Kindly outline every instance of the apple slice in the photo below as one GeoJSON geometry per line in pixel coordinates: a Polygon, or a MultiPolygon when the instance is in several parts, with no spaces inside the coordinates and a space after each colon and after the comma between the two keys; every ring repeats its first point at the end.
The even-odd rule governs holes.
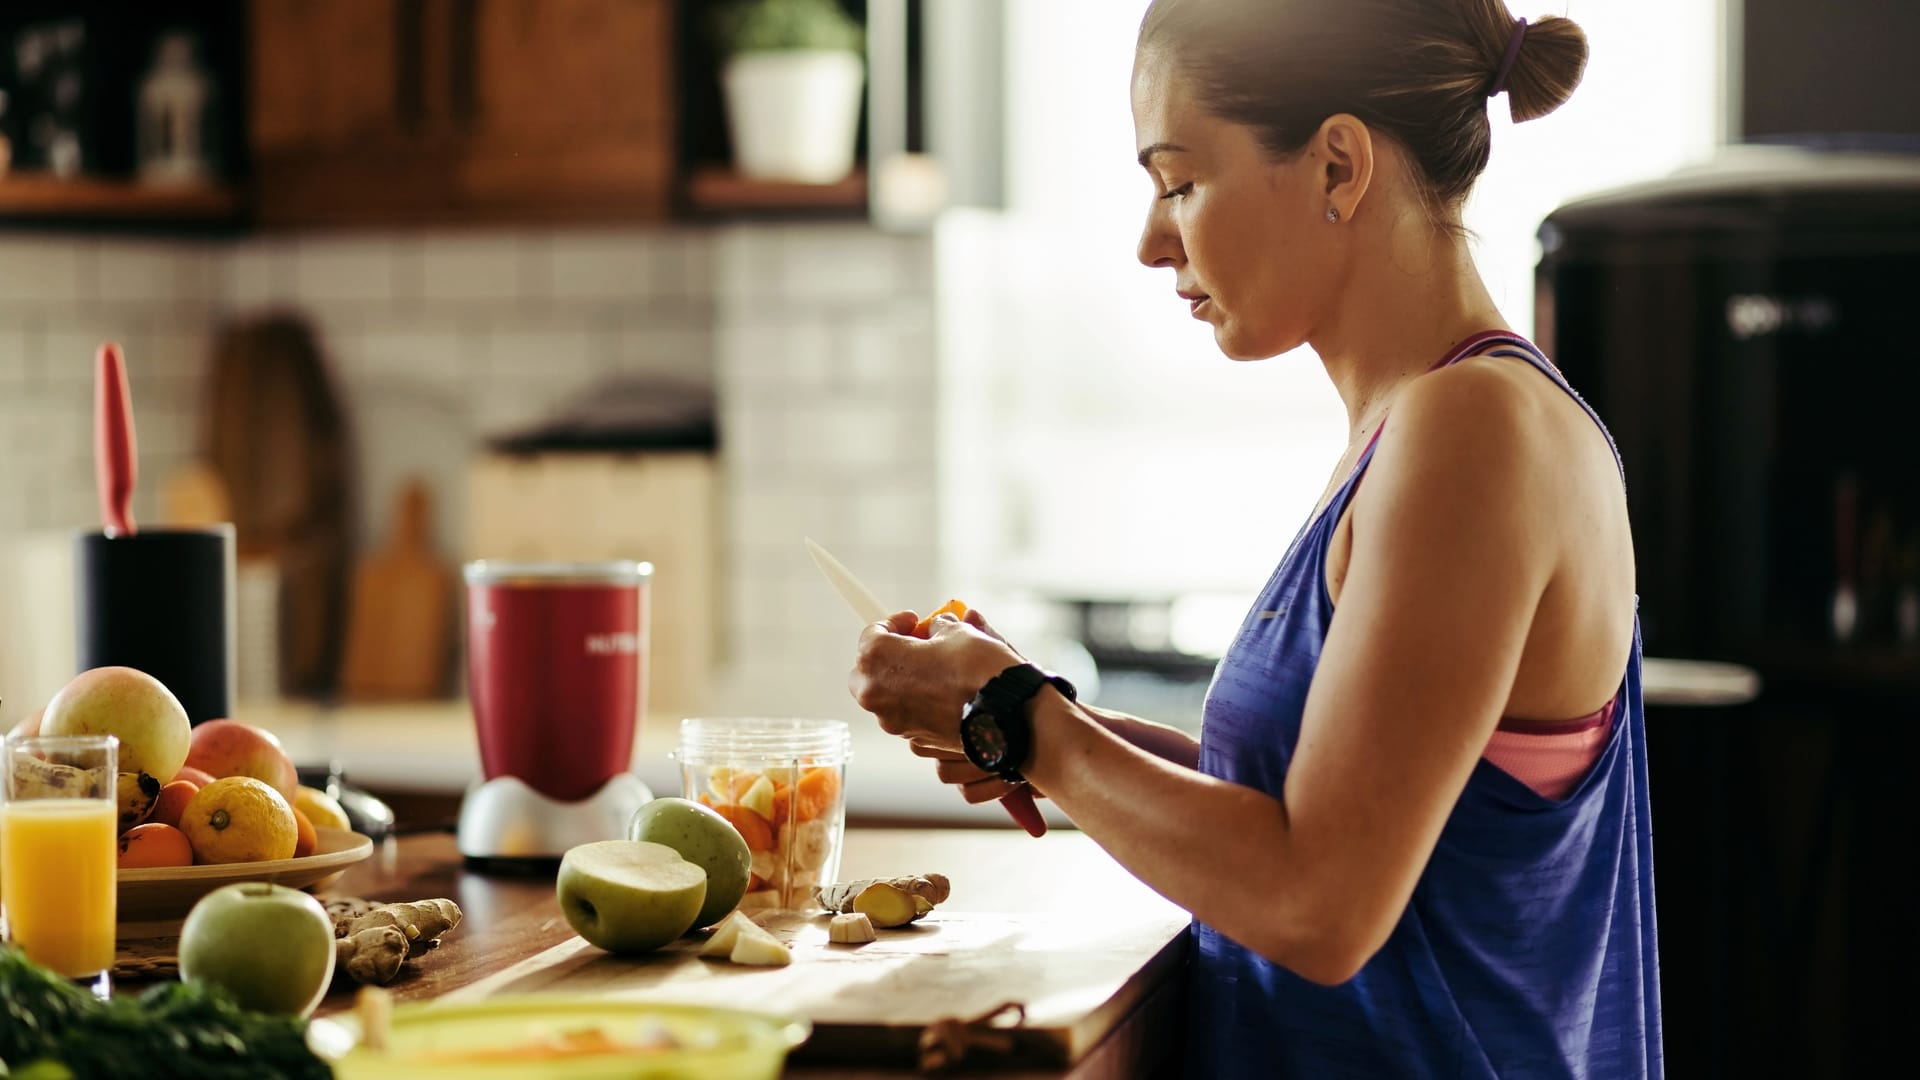
{"type": "Polygon", "coordinates": [[[788,947],[763,928],[747,919],[737,933],[729,959],[732,963],[753,966],[786,966],[792,962],[792,954],[788,947]]]}
{"type": "Polygon", "coordinates": [[[738,801],[740,806],[750,810],[770,823],[773,817],[774,784],[763,775],[755,780],[744,792],[738,801]]]}
{"type": "Polygon", "coordinates": [[[756,926],[749,917],[738,911],[730,913],[717,927],[712,935],[699,951],[701,957],[724,959],[730,957],[738,936],[744,926],[756,926]]]}

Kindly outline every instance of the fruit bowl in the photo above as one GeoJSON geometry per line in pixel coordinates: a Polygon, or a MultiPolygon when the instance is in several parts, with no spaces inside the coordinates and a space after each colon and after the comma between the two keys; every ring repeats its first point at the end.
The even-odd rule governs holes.
{"type": "Polygon", "coordinates": [[[128,923],[180,921],[201,897],[223,885],[246,881],[271,881],[290,888],[316,889],[330,884],[350,866],[367,858],[374,851],[371,838],[345,830],[322,827],[316,829],[317,842],[314,854],[299,858],[253,862],[120,870],[117,875],[117,917],[125,937],[128,923]]]}

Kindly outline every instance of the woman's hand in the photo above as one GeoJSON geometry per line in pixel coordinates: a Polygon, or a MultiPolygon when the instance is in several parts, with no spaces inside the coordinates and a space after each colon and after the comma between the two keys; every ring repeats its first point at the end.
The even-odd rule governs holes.
{"type": "Polygon", "coordinates": [[[938,778],[944,783],[955,786],[968,804],[979,804],[1001,799],[1018,791],[1025,790],[1038,798],[1042,794],[1025,783],[1016,784],[975,766],[961,753],[938,748],[919,741],[911,741],[910,749],[915,755],[935,761],[938,778]]]}
{"type": "Polygon", "coordinates": [[[906,610],[868,627],[862,634],[848,688],[859,706],[877,717],[883,730],[927,748],[959,753],[958,723],[966,705],[986,682],[1006,668],[1022,662],[1022,657],[970,612],[967,622],[944,615],[934,620],[926,640],[912,636],[919,616],[906,610]]]}

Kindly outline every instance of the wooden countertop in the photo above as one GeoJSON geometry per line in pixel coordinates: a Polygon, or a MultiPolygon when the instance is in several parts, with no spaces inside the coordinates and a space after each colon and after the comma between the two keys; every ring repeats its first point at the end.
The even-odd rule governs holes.
{"type": "MultiPolygon", "coordinates": [[[[953,895],[941,912],[1066,917],[1085,916],[1096,903],[1101,917],[1111,923],[1136,918],[1144,928],[1177,925],[1179,910],[1133,878],[1083,834],[1058,830],[1038,840],[1007,830],[890,829],[849,829],[841,878],[897,874],[904,866],[943,870],[954,879],[953,895]]],[[[408,835],[386,843],[327,892],[390,900],[447,896],[462,906],[464,921],[439,948],[410,964],[389,988],[398,1002],[435,1000],[494,976],[575,938],[556,904],[551,872],[518,874],[483,873],[465,866],[449,834],[408,835]]],[[[1184,1004],[1185,935],[1176,931],[1168,941],[1147,944],[1138,1004],[1071,1069],[1004,1069],[996,1075],[1026,1077],[1143,1077],[1159,1075],[1176,1059],[1184,1004]]],[[[915,1075],[912,1071],[811,1061],[805,1047],[787,1072],[794,1077],[864,1080],[915,1075]]],[[[320,1016],[350,1007],[352,990],[335,989],[321,1005],[320,1016]]]]}

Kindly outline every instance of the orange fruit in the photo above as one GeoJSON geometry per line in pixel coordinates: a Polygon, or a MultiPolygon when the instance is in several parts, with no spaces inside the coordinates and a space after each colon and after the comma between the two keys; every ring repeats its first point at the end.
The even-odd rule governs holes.
{"type": "Polygon", "coordinates": [[[836,768],[826,767],[807,768],[796,785],[794,812],[800,821],[810,821],[830,812],[839,798],[841,787],[839,772],[836,768]]]}
{"type": "Polygon", "coordinates": [[[352,827],[351,822],[342,806],[334,798],[322,791],[301,785],[296,790],[292,808],[305,815],[314,826],[350,831],[352,827]]]}
{"type": "Polygon", "coordinates": [[[194,863],[194,852],[185,834],[169,824],[149,823],[133,827],[119,838],[118,868],[125,869],[188,866],[194,863]]]}
{"type": "Polygon", "coordinates": [[[957,599],[952,599],[919,621],[914,628],[913,637],[926,638],[930,636],[932,624],[941,614],[949,614],[964,621],[968,611],[967,605],[957,599]]]}
{"type": "Polygon", "coordinates": [[[147,821],[178,828],[187,805],[200,788],[199,784],[186,780],[176,780],[162,786],[147,821]]]}
{"type": "Polygon", "coordinates": [[[217,864],[288,859],[293,857],[299,841],[298,826],[291,806],[277,790],[260,780],[237,776],[217,779],[194,795],[183,812],[181,826],[199,862],[217,864]]]}
{"type": "Polygon", "coordinates": [[[768,852],[774,850],[774,835],[772,827],[767,821],[751,810],[733,804],[723,804],[713,808],[741,834],[749,850],[755,852],[768,852]]]}
{"type": "Polygon", "coordinates": [[[300,858],[312,855],[316,851],[318,840],[315,827],[305,814],[296,808],[293,812],[296,828],[296,843],[293,857],[300,858]]]}

